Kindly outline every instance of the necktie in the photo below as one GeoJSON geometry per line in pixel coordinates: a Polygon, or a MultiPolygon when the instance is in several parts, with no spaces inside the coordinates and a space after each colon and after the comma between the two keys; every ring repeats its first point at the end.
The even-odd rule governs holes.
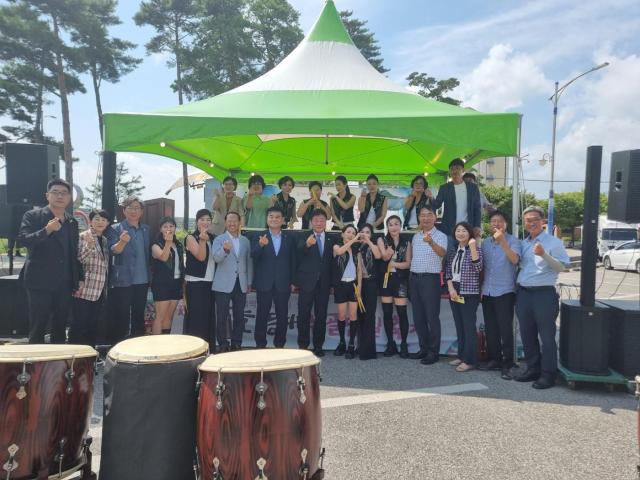
{"type": "Polygon", "coordinates": [[[318,248],[319,248],[320,255],[322,258],[323,254],[323,247],[322,238],[321,234],[317,234],[316,236],[318,248]]]}

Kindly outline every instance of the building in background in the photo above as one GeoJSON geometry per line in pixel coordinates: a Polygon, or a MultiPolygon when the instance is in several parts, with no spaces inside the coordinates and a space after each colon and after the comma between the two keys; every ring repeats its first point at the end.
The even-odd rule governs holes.
{"type": "Polygon", "coordinates": [[[481,183],[490,186],[507,186],[507,180],[509,177],[509,164],[508,157],[495,157],[484,160],[473,166],[473,168],[481,183]]]}

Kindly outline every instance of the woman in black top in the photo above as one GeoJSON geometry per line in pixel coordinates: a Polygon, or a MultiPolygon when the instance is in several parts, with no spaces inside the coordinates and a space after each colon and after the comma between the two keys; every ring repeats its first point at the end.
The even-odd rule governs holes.
{"type": "Polygon", "coordinates": [[[358,225],[358,229],[361,229],[364,225],[368,223],[373,226],[375,230],[382,230],[387,211],[388,205],[386,197],[378,192],[379,182],[376,175],[372,174],[367,177],[367,190],[363,189],[358,200],[358,207],[360,214],[358,225]]]}
{"type": "Polygon", "coordinates": [[[171,217],[163,217],[160,221],[160,231],[151,247],[151,288],[155,305],[155,317],[152,328],[152,334],[170,333],[172,321],[177,305],[178,300],[183,297],[183,285],[184,273],[183,250],[175,235],[176,227],[175,220],[171,217]]]}
{"type": "Polygon", "coordinates": [[[297,215],[302,219],[302,230],[309,229],[309,223],[311,219],[313,211],[317,209],[321,209],[325,211],[328,219],[331,219],[331,212],[327,203],[320,199],[322,192],[322,184],[317,181],[311,181],[308,186],[310,193],[310,198],[302,202],[297,211],[297,215]]]}
{"type": "Polygon", "coordinates": [[[333,219],[333,225],[332,230],[341,230],[346,225],[355,223],[353,209],[355,204],[356,198],[350,191],[347,180],[345,176],[340,175],[335,178],[335,186],[338,194],[329,193],[331,211],[333,219]]]}
{"type": "Polygon", "coordinates": [[[369,224],[365,224],[360,230],[358,235],[359,245],[357,253],[358,277],[358,282],[360,286],[361,297],[364,310],[360,309],[358,313],[359,322],[359,346],[358,344],[359,358],[362,360],[372,359],[376,358],[376,342],[375,323],[377,304],[377,294],[378,290],[377,286],[376,275],[377,265],[376,260],[381,258],[380,250],[372,241],[373,227],[369,224]]]}
{"type": "Polygon", "coordinates": [[[358,305],[356,297],[356,291],[357,269],[353,246],[357,241],[357,229],[352,225],[347,225],[342,230],[342,242],[333,246],[333,252],[334,262],[332,268],[334,296],[338,314],[338,327],[340,338],[340,342],[334,353],[338,356],[347,354],[346,358],[353,358],[357,326],[357,313],[358,305]],[[349,349],[347,353],[345,336],[346,323],[349,318],[350,326],[349,349]]]}
{"type": "Polygon", "coordinates": [[[422,207],[433,204],[428,195],[428,183],[425,177],[421,175],[416,175],[411,183],[412,192],[407,196],[404,202],[404,219],[403,229],[407,230],[411,229],[412,230],[417,229],[419,224],[418,217],[418,213],[422,207]]]}
{"type": "Polygon", "coordinates": [[[281,190],[279,193],[271,197],[270,207],[274,206],[280,208],[283,213],[283,222],[282,229],[293,229],[293,225],[297,222],[296,211],[296,200],[290,195],[295,185],[294,180],[289,176],[284,176],[278,181],[278,185],[281,190]]]}
{"type": "Polygon", "coordinates": [[[389,357],[399,353],[393,335],[393,305],[395,304],[399,320],[401,339],[400,357],[405,358],[409,357],[407,341],[409,326],[407,311],[409,271],[412,253],[411,246],[411,240],[402,239],[400,235],[401,227],[401,218],[393,214],[386,220],[387,234],[383,237],[378,238],[378,248],[380,249],[382,258],[379,281],[385,333],[387,338],[387,346],[383,356],[389,357]]]}
{"type": "Polygon", "coordinates": [[[202,338],[209,343],[211,353],[215,352],[215,324],[214,299],[212,289],[212,283],[215,271],[215,262],[211,253],[212,243],[215,237],[208,232],[212,221],[211,212],[206,209],[201,209],[196,214],[196,231],[190,234],[185,238],[186,254],[186,265],[185,274],[186,286],[187,314],[185,321],[184,333],[202,338]]]}

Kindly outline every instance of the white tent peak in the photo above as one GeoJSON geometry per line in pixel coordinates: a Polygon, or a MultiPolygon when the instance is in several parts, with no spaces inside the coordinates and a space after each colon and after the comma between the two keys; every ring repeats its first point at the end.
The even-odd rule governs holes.
{"type": "Polygon", "coordinates": [[[228,95],[247,92],[290,91],[315,91],[338,90],[377,91],[403,93],[411,95],[419,95],[402,86],[398,85],[376,70],[367,60],[353,43],[340,17],[332,0],[327,0],[322,12],[305,38],[290,54],[271,70],[256,79],[223,94],[228,95]]]}

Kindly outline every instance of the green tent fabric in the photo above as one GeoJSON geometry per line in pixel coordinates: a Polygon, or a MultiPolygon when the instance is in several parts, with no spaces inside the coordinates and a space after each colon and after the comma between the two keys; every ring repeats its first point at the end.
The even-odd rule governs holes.
{"type": "MultiPolygon", "coordinates": [[[[404,183],[417,174],[444,173],[451,158],[462,157],[472,164],[487,157],[516,155],[518,146],[519,113],[484,113],[427,99],[394,83],[372,67],[353,44],[332,1],[328,1],[311,31],[295,50],[273,69],[255,80],[221,95],[188,104],[147,113],[105,113],[105,150],[120,152],[142,152],[170,157],[194,166],[219,179],[228,174],[242,180],[255,173],[263,175],[269,183],[286,174],[297,180],[326,180],[341,174],[352,180],[364,180],[369,173],[376,173],[384,183],[404,183]]],[[[441,183],[435,177],[430,183],[441,183]]]]}

